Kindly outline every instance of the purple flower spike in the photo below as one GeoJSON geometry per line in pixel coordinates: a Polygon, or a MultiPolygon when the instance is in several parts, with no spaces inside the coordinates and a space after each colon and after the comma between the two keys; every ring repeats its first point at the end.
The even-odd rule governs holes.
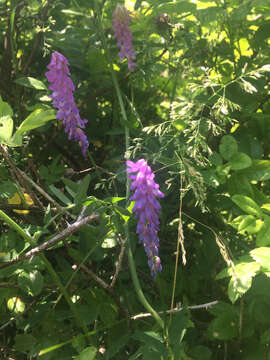
{"type": "Polygon", "coordinates": [[[117,44],[121,50],[118,55],[121,61],[126,57],[128,61],[128,67],[130,71],[134,71],[134,67],[138,65],[133,61],[136,57],[136,52],[133,51],[133,47],[132,42],[133,38],[129,26],[131,22],[131,18],[128,11],[124,5],[120,5],[118,4],[113,14],[114,19],[114,23],[112,27],[115,33],[114,35],[117,39],[117,44]]]}
{"type": "Polygon", "coordinates": [[[82,129],[88,121],[88,120],[80,118],[79,111],[73,99],[74,86],[72,81],[69,77],[70,73],[67,59],[61,54],[55,51],[52,55],[51,61],[47,67],[51,70],[45,74],[50,84],[49,88],[54,92],[50,95],[53,100],[53,106],[58,109],[56,118],[63,121],[64,130],[68,135],[69,140],[73,139],[78,142],[82,150],[83,156],[86,156],[86,151],[89,145],[87,138],[82,129]]]}
{"type": "Polygon", "coordinates": [[[146,160],[141,159],[136,162],[127,161],[127,172],[131,181],[130,189],[135,192],[129,199],[136,201],[133,210],[136,214],[138,221],[136,233],[139,235],[140,242],[144,244],[145,251],[148,257],[148,263],[153,277],[156,278],[156,272],[162,270],[160,259],[158,255],[159,241],[158,235],[159,227],[159,222],[160,204],[156,198],[163,198],[164,194],[159,189],[159,185],[155,183],[154,178],[155,176],[148,165],[146,160]]]}

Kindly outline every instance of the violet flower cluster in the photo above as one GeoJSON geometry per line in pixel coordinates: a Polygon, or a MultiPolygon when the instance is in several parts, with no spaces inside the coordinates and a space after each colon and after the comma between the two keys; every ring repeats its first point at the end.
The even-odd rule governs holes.
{"type": "Polygon", "coordinates": [[[131,22],[131,18],[128,11],[124,5],[120,5],[118,4],[113,14],[114,22],[112,28],[115,33],[114,35],[117,39],[117,44],[121,49],[118,55],[121,61],[126,57],[128,61],[128,67],[130,71],[134,71],[134,67],[138,65],[133,61],[136,57],[136,53],[133,49],[132,41],[133,39],[129,26],[131,22]]]}
{"type": "Polygon", "coordinates": [[[70,73],[67,59],[60,53],[55,51],[52,55],[51,61],[47,67],[51,70],[45,74],[50,84],[49,88],[54,92],[50,95],[53,100],[53,106],[58,109],[56,119],[62,119],[64,128],[64,130],[68,135],[69,140],[73,139],[79,143],[83,155],[86,156],[86,151],[89,145],[87,138],[82,129],[85,128],[85,124],[89,121],[85,119],[81,119],[78,109],[74,101],[73,93],[74,91],[74,85],[70,77],[70,73]]]}
{"type": "Polygon", "coordinates": [[[153,277],[155,278],[157,272],[162,270],[160,259],[158,255],[159,241],[158,235],[159,227],[159,221],[160,205],[157,198],[163,198],[164,194],[159,189],[159,185],[155,183],[154,178],[155,176],[152,172],[145,159],[141,159],[136,162],[127,161],[127,172],[131,181],[130,189],[135,192],[129,199],[136,201],[133,210],[136,214],[138,221],[136,233],[139,235],[140,242],[144,245],[145,251],[148,257],[148,263],[153,277]]]}

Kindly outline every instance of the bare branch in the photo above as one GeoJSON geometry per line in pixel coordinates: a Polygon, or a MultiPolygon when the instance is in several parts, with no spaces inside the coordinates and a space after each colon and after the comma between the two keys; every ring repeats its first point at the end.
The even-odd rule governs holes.
{"type": "MultiPolygon", "coordinates": [[[[172,314],[183,310],[184,309],[194,310],[197,309],[206,309],[219,303],[219,301],[215,301],[203,304],[186,307],[177,307],[173,309],[165,311],[158,312],[158,314],[162,315],[165,314],[172,314]]],[[[150,313],[142,313],[144,314],[139,314],[131,317],[131,320],[136,320],[140,318],[150,317],[153,315],[150,313]]]]}
{"type": "Polygon", "coordinates": [[[78,220],[72,224],[70,225],[64,230],[60,233],[55,236],[51,239],[44,243],[32,249],[26,253],[13,259],[8,262],[3,263],[0,267],[0,269],[4,268],[31,257],[37,255],[51,247],[55,245],[59,242],[63,240],[73,233],[77,231],[81,227],[87,224],[98,217],[98,214],[92,214],[90,215],[78,221],[78,220]]]}

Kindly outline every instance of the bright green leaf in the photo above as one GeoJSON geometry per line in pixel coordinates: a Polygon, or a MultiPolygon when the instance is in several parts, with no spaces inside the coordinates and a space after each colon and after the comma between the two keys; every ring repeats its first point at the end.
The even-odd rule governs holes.
{"type": "Polygon", "coordinates": [[[47,122],[56,118],[56,115],[55,110],[49,109],[51,110],[45,110],[41,108],[37,109],[30,114],[22,123],[17,130],[15,134],[22,134],[36,128],[38,128],[46,124],[47,122]]]}
{"type": "Polygon", "coordinates": [[[31,77],[22,77],[17,79],[16,78],[15,83],[29,88],[33,88],[37,90],[47,90],[47,88],[45,84],[39,80],[36,79],[31,77]]]}
{"type": "Polygon", "coordinates": [[[18,297],[13,297],[9,299],[8,298],[7,305],[8,309],[16,314],[21,313],[25,311],[25,303],[18,297]]]}
{"type": "Polygon", "coordinates": [[[237,205],[245,212],[248,214],[257,216],[259,218],[263,216],[263,214],[261,208],[257,205],[255,201],[250,198],[250,197],[242,195],[233,195],[232,197],[232,201],[237,205]]]}
{"type": "Polygon", "coordinates": [[[251,257],[257,262],[264,268],[268,270],[270,270],[270,248],[268,247],[260,247],[250,251],[250,253],[251,257]]]}
{"type": "Polygon", "coordinates": [[[246,215],[240,223],[238,227],[238,231],[240,232],[241,231],[246,230],[247,227],[256,224],[256,220],[254,216],[252,215],[246,215]]]}
{"type": "Polygon", "coordinates": [[[270,217],[266,215],[264,217],[264,221],[263,225],[257,235],[256,242],[257,246],[265,246],[270,245],[270,217]]]}
{"type": "Polygon", "coordinates": [[[0,98],[0,143],[7,144],[7,143],[10,139],[12,135],[13,129],[13,122],[12,117],[13,113],[11,108],[8,103],[3,101],[1,97],[0,98]]]}
{"type": "Polygon", "coordinates": [[[240,152],[237,152],[230,158],[229,163],[231,167],[232,170],[241,170],[249,167],[252,165],[252,161],[250,157],[244,153],[240,152]]]}

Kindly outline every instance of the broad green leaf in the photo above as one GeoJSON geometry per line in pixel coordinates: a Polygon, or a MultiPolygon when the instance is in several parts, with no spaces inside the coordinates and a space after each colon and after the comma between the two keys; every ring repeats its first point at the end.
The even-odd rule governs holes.
{"type": "Polygon", "coordinates": [[[75,360],[94,360],[96,356],[97,352],[97,348],[93,346],[92,346],[85,348],[78,356],[73,359],[75,360]]]}
{"type": "Polygon", "coordinates": [[[20,299],[22,298],[16,297],[11,297],[13,298],[9,298],[7,302],[7,307],[8,309],[16,314],[17,314],[21,313],[25,311],[25,303],[20,299]]]}
{"type": "Polygon", "coordinates": [[[242,195],[233,195],[232,197],[232,201],[237,205],[245,212],[248,214],[257,216],[257,217],[261,218],[263,215],[261,208],[257,205],[255,201],[250,198],[250,197],[242,195]]]}
{"type": "Polygon", "coordinates": [[[220,153],[225,160],[230,160],[230,159],[233,155],[237,153],[238,149],[238,146],[236,141],[233,136],[229,135],[224,135],[221,140],[221,142],[219,146],[219,149],[220,153]]]}
{"type": "Polygon", "coordinates": [[[246,230],[246,228],[250,226],[254,226],[256,224],[256,220],[254,216],[252,215],[246,215],[241,222],[238,227],[238,231],[240,232],[241,231],[246,230]]]}
{"type": "Polygon", "coordinates": [[[240,152],[237,152],[230,158],[229,163],[231,167],[232,170],[241,170],[249,167],[252,165],[252,161],[250,157],[244,153],[240,152]]]}
{"type": "Polygon", "coordinates": [[[238,172],[234,172],[230,177],[227,182],[228,186],[228,190],[231,195],[239,194],[248,196],[252,198],[254,198],[254,191],[252,186],[250,182],[243,174],[238,172]]]}
{"type": "Polygon", "coordinates": [[[231,302],[234,303],[235,303],[238,298],[240,297],[251,287],[252,283],[252,278],[246,277],[240,278],[240,279],[232,277],[230,280],[228,288],[228,296],[231,302]]]}
{"type": "Polygon", "coordinates": [[[242,171],[241,174],[245,175],[250,181],[262,181],[270,179],[270,160],[254,160],[251,166],[248,168],[242,171]]]}
{"type": "Polygon", "coordinates": [[[32,77],[23,77],[16,79],[15,82],[16,83],[23,86],[36,89],[37,90],[47,90],[47,88],[45,84],[43,82],[32,77]]]}
{"type": "Polygon", "coordinates": [[[262,228],[264,223],[263,220],[259,219],[256,219],[255,222],[252,223],[248,225],[245,229],[246,232],[251,235],[254,234],[258,233],[262,228]]]}
{"type": "Polygon", "coordinates": [[[88,174],[79,182],[78,191],[75,196],[74,201],[76,205],[80,204],[86,199],[87,195],[87,193],[90,181],[90,174],[88,174]]]}
{"type": "Polygon", "coordinates": [[[26,272],[21,272],[19,275],[18,280],[18,284],[21,289],[28,294],[32,296],[38,295],[41,291],[43,287],[43,277],[39,271],[35,270],[32,271],[28,273],[26,272]]]}
{"type": "Polygon", "coordinates": [[[266,203],[262,205],[261,208],[269,212],[270,212],[270,203],[266,203]]]}
{"type": "Polygon", "coordinates": [[[254,276],[258,273],[260,269],[260,265],[254,261],[255,262],[245,262],[237,264],[234,268],[230,268],[229,271],[231,278],[228,288],[228,295],[232,303],[233,303],[240,297],[249,290],[252,284],[252,280],[254,276]]]}
{"type": "Polygon", "coordinates": [[[49,110],[45,110],[41,108],[37,109],[30,114],[22,123],[17,130],[14,136],[16,136],[16,134],[22,134],[36,128],[38,128],[42,126],[47,123],[47,122],[56,118],[56,115],[55,110],[51,109],[49,110]]]}
{"type": "Polygon", "coordinates": [[[13,112],[11,108],[8,103],[3,101],[1,97],[0,98],[0,143],[7,144],[7,143],[10,139],[12,135],[13,129],[13,122],[12,118],[13,112]]]}
{"type": "Polygon", "coordinates": [[[212,321],[208,329],[208,333],[211,338],[218,340],[230,340],[237,337],[238,336],[238,332],[239,316],[237,312],[233,307],[230,312],[221,313],[213,320],[212,321]]]}
{"type": "Polygon", "coordinates": [[[260,247],[250,251],[250,253],[251,257],[257,262],[264,268],[269,271],[270,269],[270,248],[268,247],[260,247]]]}
{"type": "Polygon", "coordinates": [[[7,145],[11,147],[17,147],[22,146],[23,142],[23,139],[22,134],[15,132],[15,133],[8,142],[8,144],[7,145]]]}
{"type": "Polygon", "coordinates": [[[257,246],[265,246],[270,245],[270,218],[268,215],[264,215],[264,221],[263,225],[257,235],[256,242],[257,246]]]}
{"type": "Polygon", "coordinates": [[[117,244],[116,237],[114,233],[111,234],[107,237],[106,237],[101,245],[102,248],[113,248],[118,245],[117,244]]]}
{"type": "Polygon", "coordinates": [[[226,268],[221,271],[216,277],[217,281],[218,280],[231,276],[231,277],[235,276],[238,278],[250,277],[250,278],[254,277],[257,273],[259,271],[260,267],[255,261],[247,261],[249,262],[244,261],[246,262],[241,262],[233,267],[226,268]]]}

